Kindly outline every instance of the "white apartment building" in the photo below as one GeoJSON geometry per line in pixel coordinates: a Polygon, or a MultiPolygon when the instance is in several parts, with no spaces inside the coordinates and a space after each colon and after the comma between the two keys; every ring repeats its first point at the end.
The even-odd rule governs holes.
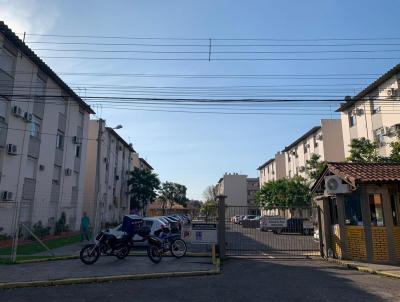
{"type": "Polygon", "coordinates": [[[319,155],[321,161],[342,162],[345,158],[341,122],[340,120],[332,119],[321,119],[321,125],[314,127],[308,131],[289,145],[282,151],[285,156],[285,161],[286,177],[290,178],[296,175],[308,178],[306,164],[313,154],[319,155]]]}
{"type": "Polygon", "coordinates": [[[88,140],[88,152],[90,155],[86,160],[86,167],[85,194],[84,209],[93,223],[99,226],[109,223],[119,222],[124,214],[129,214],[129,190],[128,185],[129,173],[134,167],[138,167],[138,155],[131,145],[126,142],[114,129],[106,126],[104,120],[101,119],[97,120],[90,120],[88,140]]]}
{"type": "Polygon", "coordinates": [[[0,225],[4,233],[10,234],[14,229],[16,220],[30,227],[38,221],[53,228],[61,213],[65,213],[70,230],[78,230],[83,206],[83,187],[85,175],[84,159],[87,152],[87,137],[89,122],[89,116],[94,111],[52,71],[49,67],[2,22],[0,22],[0,177],[0,225]]]}
{"type": "Polygon", "coordinates": [[[393,68],[379,78],[354,97],[346,97],[345,101],[337,111],[341,112],[341,116],[345,153],[346,157],[349,156],[349,145],[352,139],[359,138],[366,138],[379,144],[379,152],[381,156],[390,156],[390,144],[396,137],[400,130],[400,95],[399,91],[400,81],[400,63],[393,68]]]}

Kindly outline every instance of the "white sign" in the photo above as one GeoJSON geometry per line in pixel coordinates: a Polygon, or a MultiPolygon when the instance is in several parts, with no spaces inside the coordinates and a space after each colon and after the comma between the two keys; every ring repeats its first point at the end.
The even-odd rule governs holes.
{"type": "Polygon", "coordinates": [[[286,218],[278,216],[265,216],[261,219],[263,219],[263,222],[267,228],[284,228],[287,226],[287,222],[286,218]]]}
{"type": "Polygon", "coordinates": [[[193,223],[192,225],[192,229],[190,233],[191,243],[196,244],[208,244],[217,243],[217,224],[213,223],[193,223]]]}

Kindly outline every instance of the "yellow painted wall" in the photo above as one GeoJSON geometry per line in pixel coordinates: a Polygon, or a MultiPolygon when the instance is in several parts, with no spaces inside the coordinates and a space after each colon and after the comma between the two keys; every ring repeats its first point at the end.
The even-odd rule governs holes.
{"type": "Polygon", "coordinates": [[[333,225],[333,236],[332,240],[334,253],[335,258],[337,258],[341,259],[342,257],[342,244],[340,236],[340,229],[339,225],[333,225]]]}
{"type": "Polygon", "coordinates": [[[388,241],[386,227],[372,227],[371,230],[372,240],[373,256],[373,260],[376,262],[385,262],[389,261],[388,241]]]}
{"type": "Polygon", "coordinates": [[[395,246],[396,258],[397,261],[400,262],[400,227],[393,227],[393,238],[395,246]]]}
{"type": "Polygon", "coordinates": [[[367,256],[366,250],[364,230],[363,227],[359,226],[346,226],[347,242],[347,250],[348,258],[356,260],[366,260],[367,256]]]}

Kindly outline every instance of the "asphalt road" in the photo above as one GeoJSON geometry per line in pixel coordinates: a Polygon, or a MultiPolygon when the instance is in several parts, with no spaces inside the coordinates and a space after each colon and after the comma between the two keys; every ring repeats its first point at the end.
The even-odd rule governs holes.
{"type": "Polygon", "coordinates": [[[400,301],[400,280],[377,276],[350,270],[319,260],[231,260],[224,262],[222,274],[214,276],[119,282],[83,285],[17,289],[0,291],[0,301],[14,302],[19,301],[56,301],[60,302],[75,301],[139,301],[143,302],[152,301],[227,301],[232,302],[241,301],[335,301],[370,301],[400,301]]]}
{"type": "Polygon", "coordinates": [[[291,234],[285,233],[279,234],[275,234],[271,232],[262,232],[258,229],[254,228],[244,228],[240,225],[228,222],[227,221],[225,235],[227,252],[232,255],[242,255],[247,254],[260,255],[283,256],[319,255],[319,241],[314,240],[313,236],[307,236],[299,234],[291,234]]]}

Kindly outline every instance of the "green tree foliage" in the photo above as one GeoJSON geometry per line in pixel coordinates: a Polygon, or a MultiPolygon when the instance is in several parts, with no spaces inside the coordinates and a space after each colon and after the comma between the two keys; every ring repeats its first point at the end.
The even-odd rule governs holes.
{"type": "Polygon", "coordinates": [[[213,219],[216,218],[218,211],[218,205],[217,201],[213,200],[207,200],[207,201],[203,203],[201,209],[200,208],[200,213],[205,216],[205,220],[208,221],[209,219],[213,219]]]}
{"type": "Polygon", "coordinates": [[[390,147],[391,145],[391,153],[389,159],[390,157],[390,161],[400,163],[400,134],[399,134],[396,141],[391,142],[390,147]]]}
{"type": "Polygon", "coordinates": [[[364,137],[359,139],[352,139],[350,146],[350,155],[347,159],[348,161],[356,163],[360,163],[379,162],[385,160],[381,157],[380,157],[378,152],[379,146],[377,142],[372,142],[364,137]]]}
{"type": "Polygon", "coordinates": [[[69,230],[69,228],[66,222],[66,216],[65,212],[62,212],[60,217],[56,223],[55,228],[55,234],[59,234],[64,232],[68,232],[69,230]]]}
{"type": "Polygon", "coordinates": [[[47,227],[43,226],[42,221],[39,220],[38,222],[33,225],[32,230],[32,231],[37,237],[42,238],[50,234],[51,227],[47,227]]]}
{"type": "Polygon", "coordinates": [[[157,191],[160,185],[160,181],[158,175],[149,170],[135,168],[134,170],[130,172],[130,177],[128,181],[128,184],[130,188],[130,196],[131,194],[130,203],[130,210],[142,210],[144,213],[148,204],[154,201],[157,196],[157,191]]]}
{"type": "Polygon", "coordinates": [[[174,206],[172,205],[177,204],[181,205],[185,207],[187,203],[188,199],[187,200],[186,193],[187,189],[186,186],[177,183],[171,182],[166,182],[162,183],[161,188],[159,194],[159,200],[161,201],[162,205],[163,212],[165,213],[165,208],[169,203],[170,209],[174,206]]]}
{"type": "Polygon", "coordinates": [[[321,174],[325,167],[326,167],[326,163],[325,162],[320,160],[320,155],[313,153],[310,158],[310,159],[306,161],[306,163],[307,173],[310,178],[312,181],[316,181],[321,174]]]}
{"type": "Polygon", "coordinates": [[[256,201],[257,205],[264,209],[270,209],[282,207],[287,208],[292,208],[308,206],[311,204],[311,194],[308,186],[304,178],[300,177],[296,177],[288,179],[285,178],[270,182],[264,184],[262,188],[257,192],[256,197],[256,201]]]}

